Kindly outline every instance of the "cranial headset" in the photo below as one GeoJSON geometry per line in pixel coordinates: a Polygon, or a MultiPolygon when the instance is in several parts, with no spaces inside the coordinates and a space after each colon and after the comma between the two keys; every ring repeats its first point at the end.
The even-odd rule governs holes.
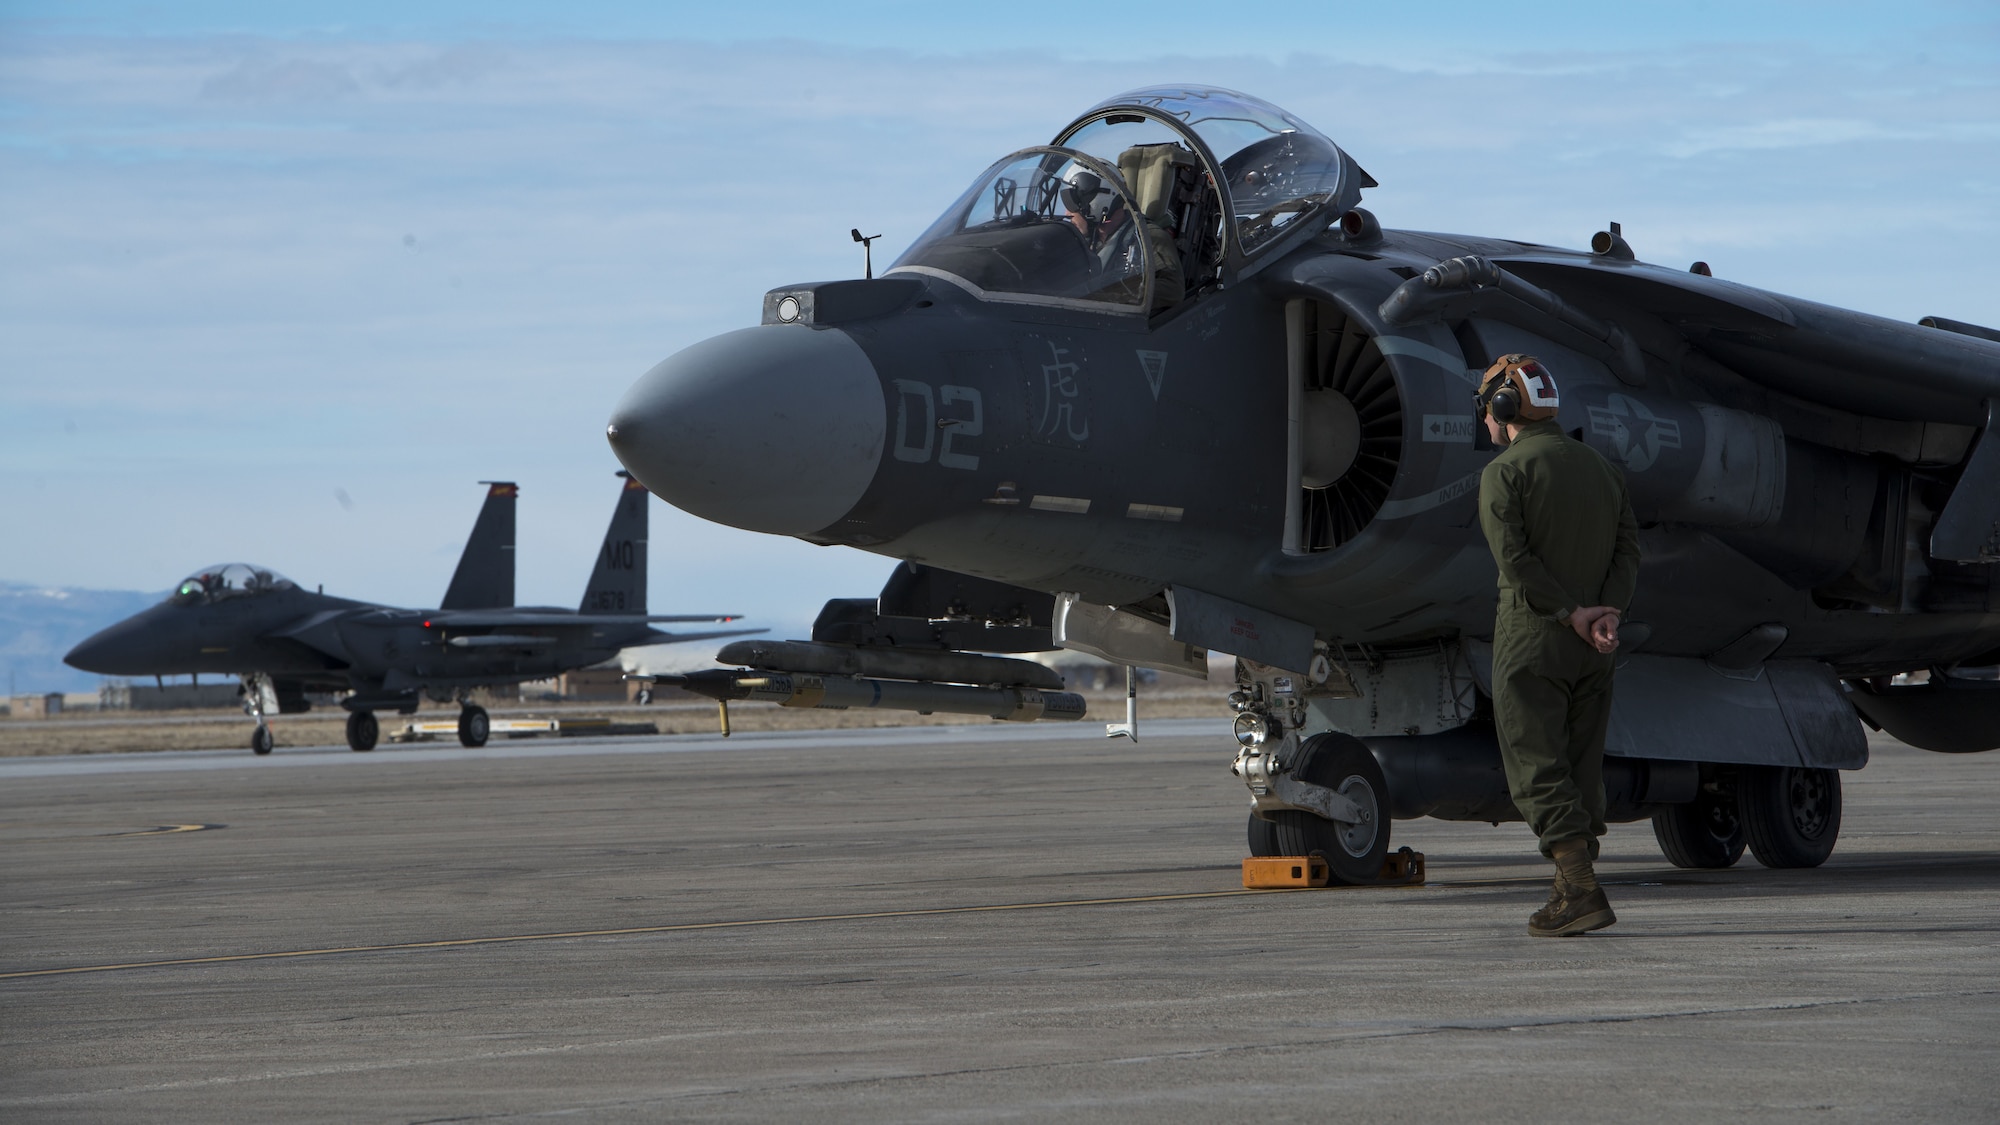
{"type": "Polygon", "coordinates": [[[1485,373],[1475,397],[1479,412],[1504,425],[1525,421],[1540,421],[1555,417],[1559,407],[1559,397],[1554,380],[1534,356],[1519,353],[1501,356],[1485,373]]]}

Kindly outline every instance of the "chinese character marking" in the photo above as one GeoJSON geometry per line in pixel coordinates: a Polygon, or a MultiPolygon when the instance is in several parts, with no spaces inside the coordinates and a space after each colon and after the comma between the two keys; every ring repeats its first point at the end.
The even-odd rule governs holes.
{"type": "Polygon", "coordinates": [[[1035,429],[1036,435],[1044,437],[1062,436],[1073,442],[1082,443],[1089,437],[1089,421],[1076,415],[1081,386],[1077,377],[1081,365],[1067,359],[1069,349],[1056,347],[1051,341],[1048,345],[1050,352],[1050,361],[1042,365],[1044,409],[1035,429]]]}

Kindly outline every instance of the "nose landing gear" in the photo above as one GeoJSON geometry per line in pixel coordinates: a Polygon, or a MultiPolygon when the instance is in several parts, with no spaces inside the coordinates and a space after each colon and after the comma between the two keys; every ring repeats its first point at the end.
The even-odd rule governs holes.
{"type": "Polygon", "coordinates": [[[274,738],[265,718],[267,709],[276,710],[275,691],[268,677],[260,673],[253,673],[242,677],[242,709],[256,722],[249,745],[255,755],[264,756],[271,753],[274,745],[274,738]]]}
{"type": "Polygon", "coordinates": [[[1350,736],[1328,732],[1305,739],[1282,766],[1267,770],[1259,780],[1268,786],[1268,793],[1293,804],[1252,812],[1249,824],[1249,844],[1253,855],[1323,855],[1330,863],[1334,882],[1345,884],[1381,883],[1389,845],[1390,823],[1386,782],[1378,763],[1363,744],[1350,736]]]}

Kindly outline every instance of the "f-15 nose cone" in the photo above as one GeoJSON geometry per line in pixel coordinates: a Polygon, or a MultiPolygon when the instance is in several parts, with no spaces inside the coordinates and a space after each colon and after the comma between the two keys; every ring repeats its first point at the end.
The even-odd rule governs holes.
{"type": "Polygon", "coordinates": [[[174,622],[164,620],[152,609],[98,631],[76,645],[63,657],[64,663],[80,670],[106,675],[140,675],[173,673],[186,655],[175,642],[183,640],[174,622]]]}
{"type": "Polygon", "coordinates": [[[802,535],[828,527],[854,508],[874,478],[886,438],[885,396],[872,363],[845,331],[797,326],[766,326],[736,331],[693,345],[655,366],[628,391],[615,410],[606,433],[618,458],[649,490],[685,511],[719,523],[764,533],[802,535]]]}

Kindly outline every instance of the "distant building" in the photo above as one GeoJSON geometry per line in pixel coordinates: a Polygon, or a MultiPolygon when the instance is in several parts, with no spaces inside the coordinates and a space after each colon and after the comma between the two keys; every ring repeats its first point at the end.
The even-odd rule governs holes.
{"type": "Polygon", "coordinates": [[[624,679],[624,670],[618,667],[582,669],[564,673],[556,678],[556,693],[564,700],[594,702],[629,702],[635,697],[641,684],[624,679]]]}
{"type": "Polygon", "coordinates": [[[134,684],[120,679],[106,679],[99,688],[99,705],[101,709],[146,711],[232,709],[240,706],[241,685],[232,681],[209,683],[134,684]]]}
{"type": "Polygon", "coordinates": [[[41,694],[19,695],[12,697],[10,708],[10,717],[17,719],[42,719],[62,714],[64,699],[62,692],[41,694]]]}

